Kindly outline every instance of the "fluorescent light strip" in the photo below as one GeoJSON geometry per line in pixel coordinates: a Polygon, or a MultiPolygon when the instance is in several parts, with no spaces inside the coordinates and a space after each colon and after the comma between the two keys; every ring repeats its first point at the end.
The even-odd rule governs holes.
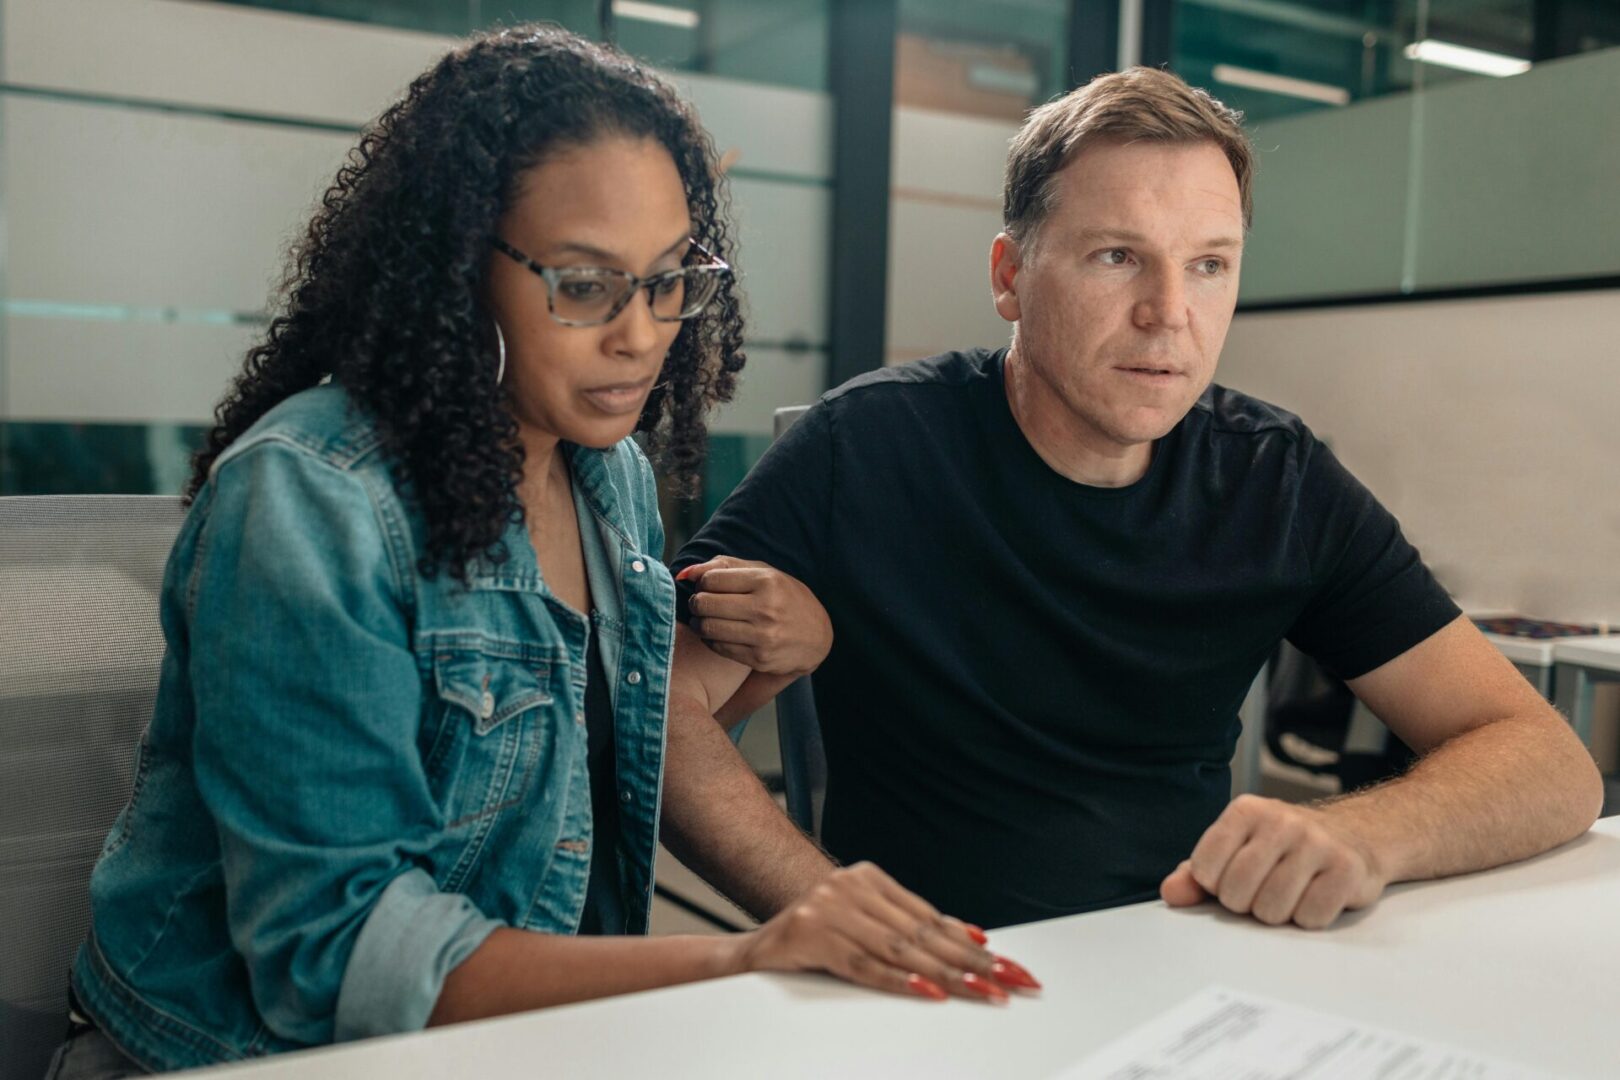
{"type": "Polygon", "coordinates": [[[1213,69],[1213,79],[1226,84],[1338,106],[1348,105],[1351,94],[1347,89],[1322,83],[1287,77],[1226,64],[1216,64],[1213,69]]]}
{"type": "Polygon", "coordinates": [[[1470,48],[1431,39],[1426,39],[1407,46],[1403,52],[1408,59],[1478,74],[1500,77],[1512,76],[1530,70],[1531,62],[1506,55],[1470,48]]]}
{"type": "Polygon", "coordinates": [[[618,17],[657,23],[688,29],[696,28],[700,21],[700,13],[663,4],[644,2],[640,0],[612,0],[612,13],[618,17]]]}

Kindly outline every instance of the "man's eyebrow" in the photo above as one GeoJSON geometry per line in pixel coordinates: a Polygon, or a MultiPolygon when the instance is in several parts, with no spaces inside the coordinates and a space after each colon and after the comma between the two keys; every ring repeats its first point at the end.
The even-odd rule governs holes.
{"type": "MultiPolygon", "coordinates": [[[[566,241],[547,249],[556,256],[568,253],[577,253],[591,258],[609,262],[620,261],[623,256],[581,241],[566,241]]],[[[660,253],[657,259],[661,259],[673,253],[683,245],[687,244],[691,238],[687,235],[683,235],[660,253]]]]}
{"type": "MultiPolygon", "coordinates": [[[[1080,240],[1084,243],[1115,241],[1138,244],[1151,243],[1145,235],[1129,230],[1106,228],[1087,228],[1080,235],[1080,240]]],[[[1199,246],[1201,250],[1208,250],[1224,248],[1243,248],[1243,240],[1239,237],[1217,237],[1205,241],[1199,246]]]]}

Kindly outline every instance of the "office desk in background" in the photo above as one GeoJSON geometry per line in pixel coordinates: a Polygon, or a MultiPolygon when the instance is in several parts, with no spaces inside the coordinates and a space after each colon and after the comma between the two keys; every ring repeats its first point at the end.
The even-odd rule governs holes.
{"type": "Polygon", "coordinates": [[[1395,886],[1372,911],[1349,915],[1328,932],[1269,927],[1206,906],[1177,912],[1155,902],[993,932],[991,946],[1025,963],[1046,983],[1045,993],[999,1008],[955,1000],[942,1004],[877,995],[816,976],[750,975],[282,1057],[204,1074],[243,1080],[421,1080],[557,1077],[846,1078],[1048,1077],[1210,984],[1217,983],[1569,1077],[1620,1077],[1620,819],[1605,819],[1578,841],[1533,860],[1462,878],[1395,886]]]}
{"type": "Polygon", "coordinates": [[[1620,634],[1604,637],[1571,638],[1554,643],[1553,658],[1557,671],[1555,702],[1570,720],[1578,736],[1591,746],[1594,720],[1596,684],[1604,682],[1620,682],[1620,634]]]}

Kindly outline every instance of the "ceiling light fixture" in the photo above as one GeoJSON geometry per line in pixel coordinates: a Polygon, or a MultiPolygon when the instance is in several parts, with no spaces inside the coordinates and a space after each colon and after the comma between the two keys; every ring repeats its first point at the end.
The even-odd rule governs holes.
{"type": "Polygon", "coordinates": [[[1408,59],[1483,75],[1503,77],[1519,74],[1530,69],[1532,62],[1505,55],[1466,47],[1431,39],[1426,39],[1406,46],[1404,53],[1408,59]]]}
{"type": "Polygon", "coordinates": [[[700,21],[700,13],[664,4],[645,2],[641,0],[612,0],[612,10],[615,17],[651,22],[688,29],[696,28],[700,21]]]}

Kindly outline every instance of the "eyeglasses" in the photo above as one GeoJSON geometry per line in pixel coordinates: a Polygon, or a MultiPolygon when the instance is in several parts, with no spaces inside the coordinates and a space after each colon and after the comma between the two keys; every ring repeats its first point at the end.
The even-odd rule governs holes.
{"type": "Polygon", "coordinates": [[[670,323],[690,319],[702,313],[716,295],[723,280],[731,274],[732,267],[692,240],[689,250],[707,261],[702,263],[664,271],[644,278],[619,270],[602,267],[545,267],[499,237],[492,237],[493,247],[542,278],[547,284],[549,312],[555,321],[570,327],[598,326],[611,321],[625,308],[638,290],[646,291],[653,319],[670,323]]]}

